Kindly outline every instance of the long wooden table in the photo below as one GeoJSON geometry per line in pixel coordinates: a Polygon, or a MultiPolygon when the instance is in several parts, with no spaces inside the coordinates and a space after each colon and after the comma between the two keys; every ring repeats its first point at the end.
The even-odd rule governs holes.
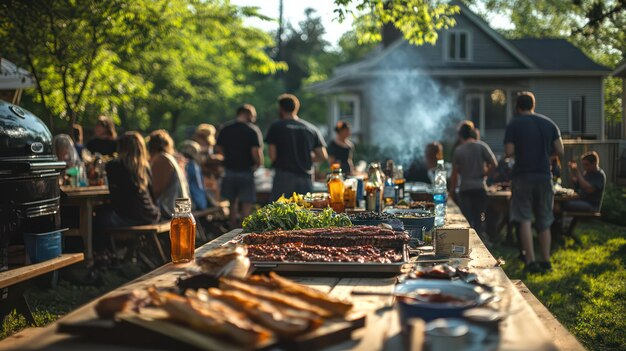
{"type": "MultiPolygon", "coordinates": [[[[392,297],[376,296],[351,296],[351,290],[373,290],[392,293],[397,282],[397,278],[348,278],[326,277],[299,277],[294,279],[301,283],[329,293],[334,296],[351,299],[355,306],[355,310],[368,313],[367,326],[353,334],[352,340],[333,346],[327,350],[403,350],[403,341],[397,312],[393,307],[392,297]]],[[[470,241],[471,252],[469,265],[483,281],[500,286],[506,291],[511,313],[501,325],[499,350],[552,350],[556,349],[545,328],[537,316],[499,266],[497,262],[484,245],[476,233],[472,229],[470,241]]],[[[10,345],[14,350],[133,350],[130,346],[108,345],[100,344],[62,334],[56,333],[57,323],[53,323],[38,333],[21,342],[10,345]]],[[[187,265],[176,265],[169,263],[151,272],[106,295],[114,295],[153,285],[160,287],[172,286],[178,276],[183,275],[187,265]]],[[[93,308],[98,299],[61,318],[63,322],[87,320],[97,318],[93,308]]],[[[237,230],[226,234],[197,249],[195,255],[200,255],[230,240],[238,234],[237,230]]],[[[467,226],[467,223],[456,206],[450,205],[447,221],[450,225],[467,226]]],[[[0,350],[5,345],[0,344],[0,350]]]]}
{"type": "Polygon", "coordinates": [[[87,266],[91,267],[93,263],[93,213],[94,207],[104,204],[108,200],[109,192],[108,187],[104,186],[70,187],[65,186],[60,188],[64,194],[61,199],[61,206],[75,206],[79,207],[79,228],[71,228],[62,235],[68,236],[78,236],[83,239],[85,259],[87,266]]]}

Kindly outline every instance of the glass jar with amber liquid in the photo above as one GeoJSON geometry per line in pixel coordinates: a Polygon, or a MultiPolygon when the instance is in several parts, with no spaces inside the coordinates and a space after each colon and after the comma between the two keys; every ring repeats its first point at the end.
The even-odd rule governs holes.
{"type": "Polygon", "coordinates": [[[196,224],[195,220],[191,212],[191,200],[188,198],[177,198],[175,201],[175,213],[171,221],[170,237],[171,241],[171,254],[172,262],[175,263],[188,262],[193,259],[195,248],[196,224]]]}
{"type": "Polygon", "coordinates": [[[331,167],[332,171],[327,184],[330,197],[330,205],[333,210],[338,213],[343,213],[345,210],[344,196],[345,188],[344,182],[340,166],[339,164],[333,164],[331,167]]]}

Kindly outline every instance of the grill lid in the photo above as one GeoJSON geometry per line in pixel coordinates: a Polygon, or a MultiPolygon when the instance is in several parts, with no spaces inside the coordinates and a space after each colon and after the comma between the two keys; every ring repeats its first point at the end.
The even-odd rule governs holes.
{"type": "Polygon", "coordinates": [[[53,154],[52,145],[52,136],[48,128],[40,119],[30,112],[20,107],[0,100],[0,160],[20,160],[24,159],[33,160],[39,159],[52,160],[56,160],[53,154]]]}

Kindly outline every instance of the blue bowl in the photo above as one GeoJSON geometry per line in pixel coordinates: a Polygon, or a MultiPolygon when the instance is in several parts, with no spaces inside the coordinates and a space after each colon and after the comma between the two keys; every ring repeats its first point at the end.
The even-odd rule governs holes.
{"type": "Polygon", "coordinates": [[[463,311],[482,305],[486,298],[486,295],[481,293],[479,288],[470,284],[458,281],[437,280],[429,279],[413,279],[398,285],[395,290],[396,294],[410,294],[420,289],[433,290],[438,290],[441,294],[448,295],[468,301],[464,303],[447,303],[421,302],[400,297],[397,297],[397,303],[400,317],[401,325],[406,326],[409,319],[416,318],[420,318],[428,322],[435,319],[442,318],[463,318],[463,311]]]}
{"type": "Polygon", "coordinates": [[[61,235],[62,229],[45,233],[24,233],[24,241],[25,247],[30,259],[31,263],[38,263],[60,256],[62,252],[62,244],[61,235]]]}

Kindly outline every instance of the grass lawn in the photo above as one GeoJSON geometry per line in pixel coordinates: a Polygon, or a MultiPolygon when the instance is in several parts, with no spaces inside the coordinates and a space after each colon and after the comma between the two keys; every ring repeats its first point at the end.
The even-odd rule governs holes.
{"type": "MultiPolygon", "coordinates": [[[[60,279],[56,289],[40,287],[34,287],[28,290],[26,294],[27,299],[33,311],[33,316],[38,326],[44,326],[56,320],[69,312],[143,274],[147,271],[129,263],[124,265],[119,271],[110,271],[102,274],[100,284],[87,286],[74,283],[71,281],[79,281],[85,272],[82,268],[63,269],[61,277],[65,276],[70,279],[60,279]]],[[[0,340],[20,331],[28,326],[25,318],[14,312],[5,319],[0,332],[0,340]]]]}
{"type": "Polygon", "coordinates": [[[626,350],[626,228],[599,221],[578,224],[576,232],[583,244],[577,248],[571,240],[558,244],[553,244],[553,254],[552,259],[553,271],[547,274],[527,274],[523,272],[523,265],[518,258],[518,249],[514,247],[499,245],[491,250],[495,257],[502,257],[507,261],[503,267],[510,279],[521,279],[537,297],[556,317],[589,350],[626,350]]]}

